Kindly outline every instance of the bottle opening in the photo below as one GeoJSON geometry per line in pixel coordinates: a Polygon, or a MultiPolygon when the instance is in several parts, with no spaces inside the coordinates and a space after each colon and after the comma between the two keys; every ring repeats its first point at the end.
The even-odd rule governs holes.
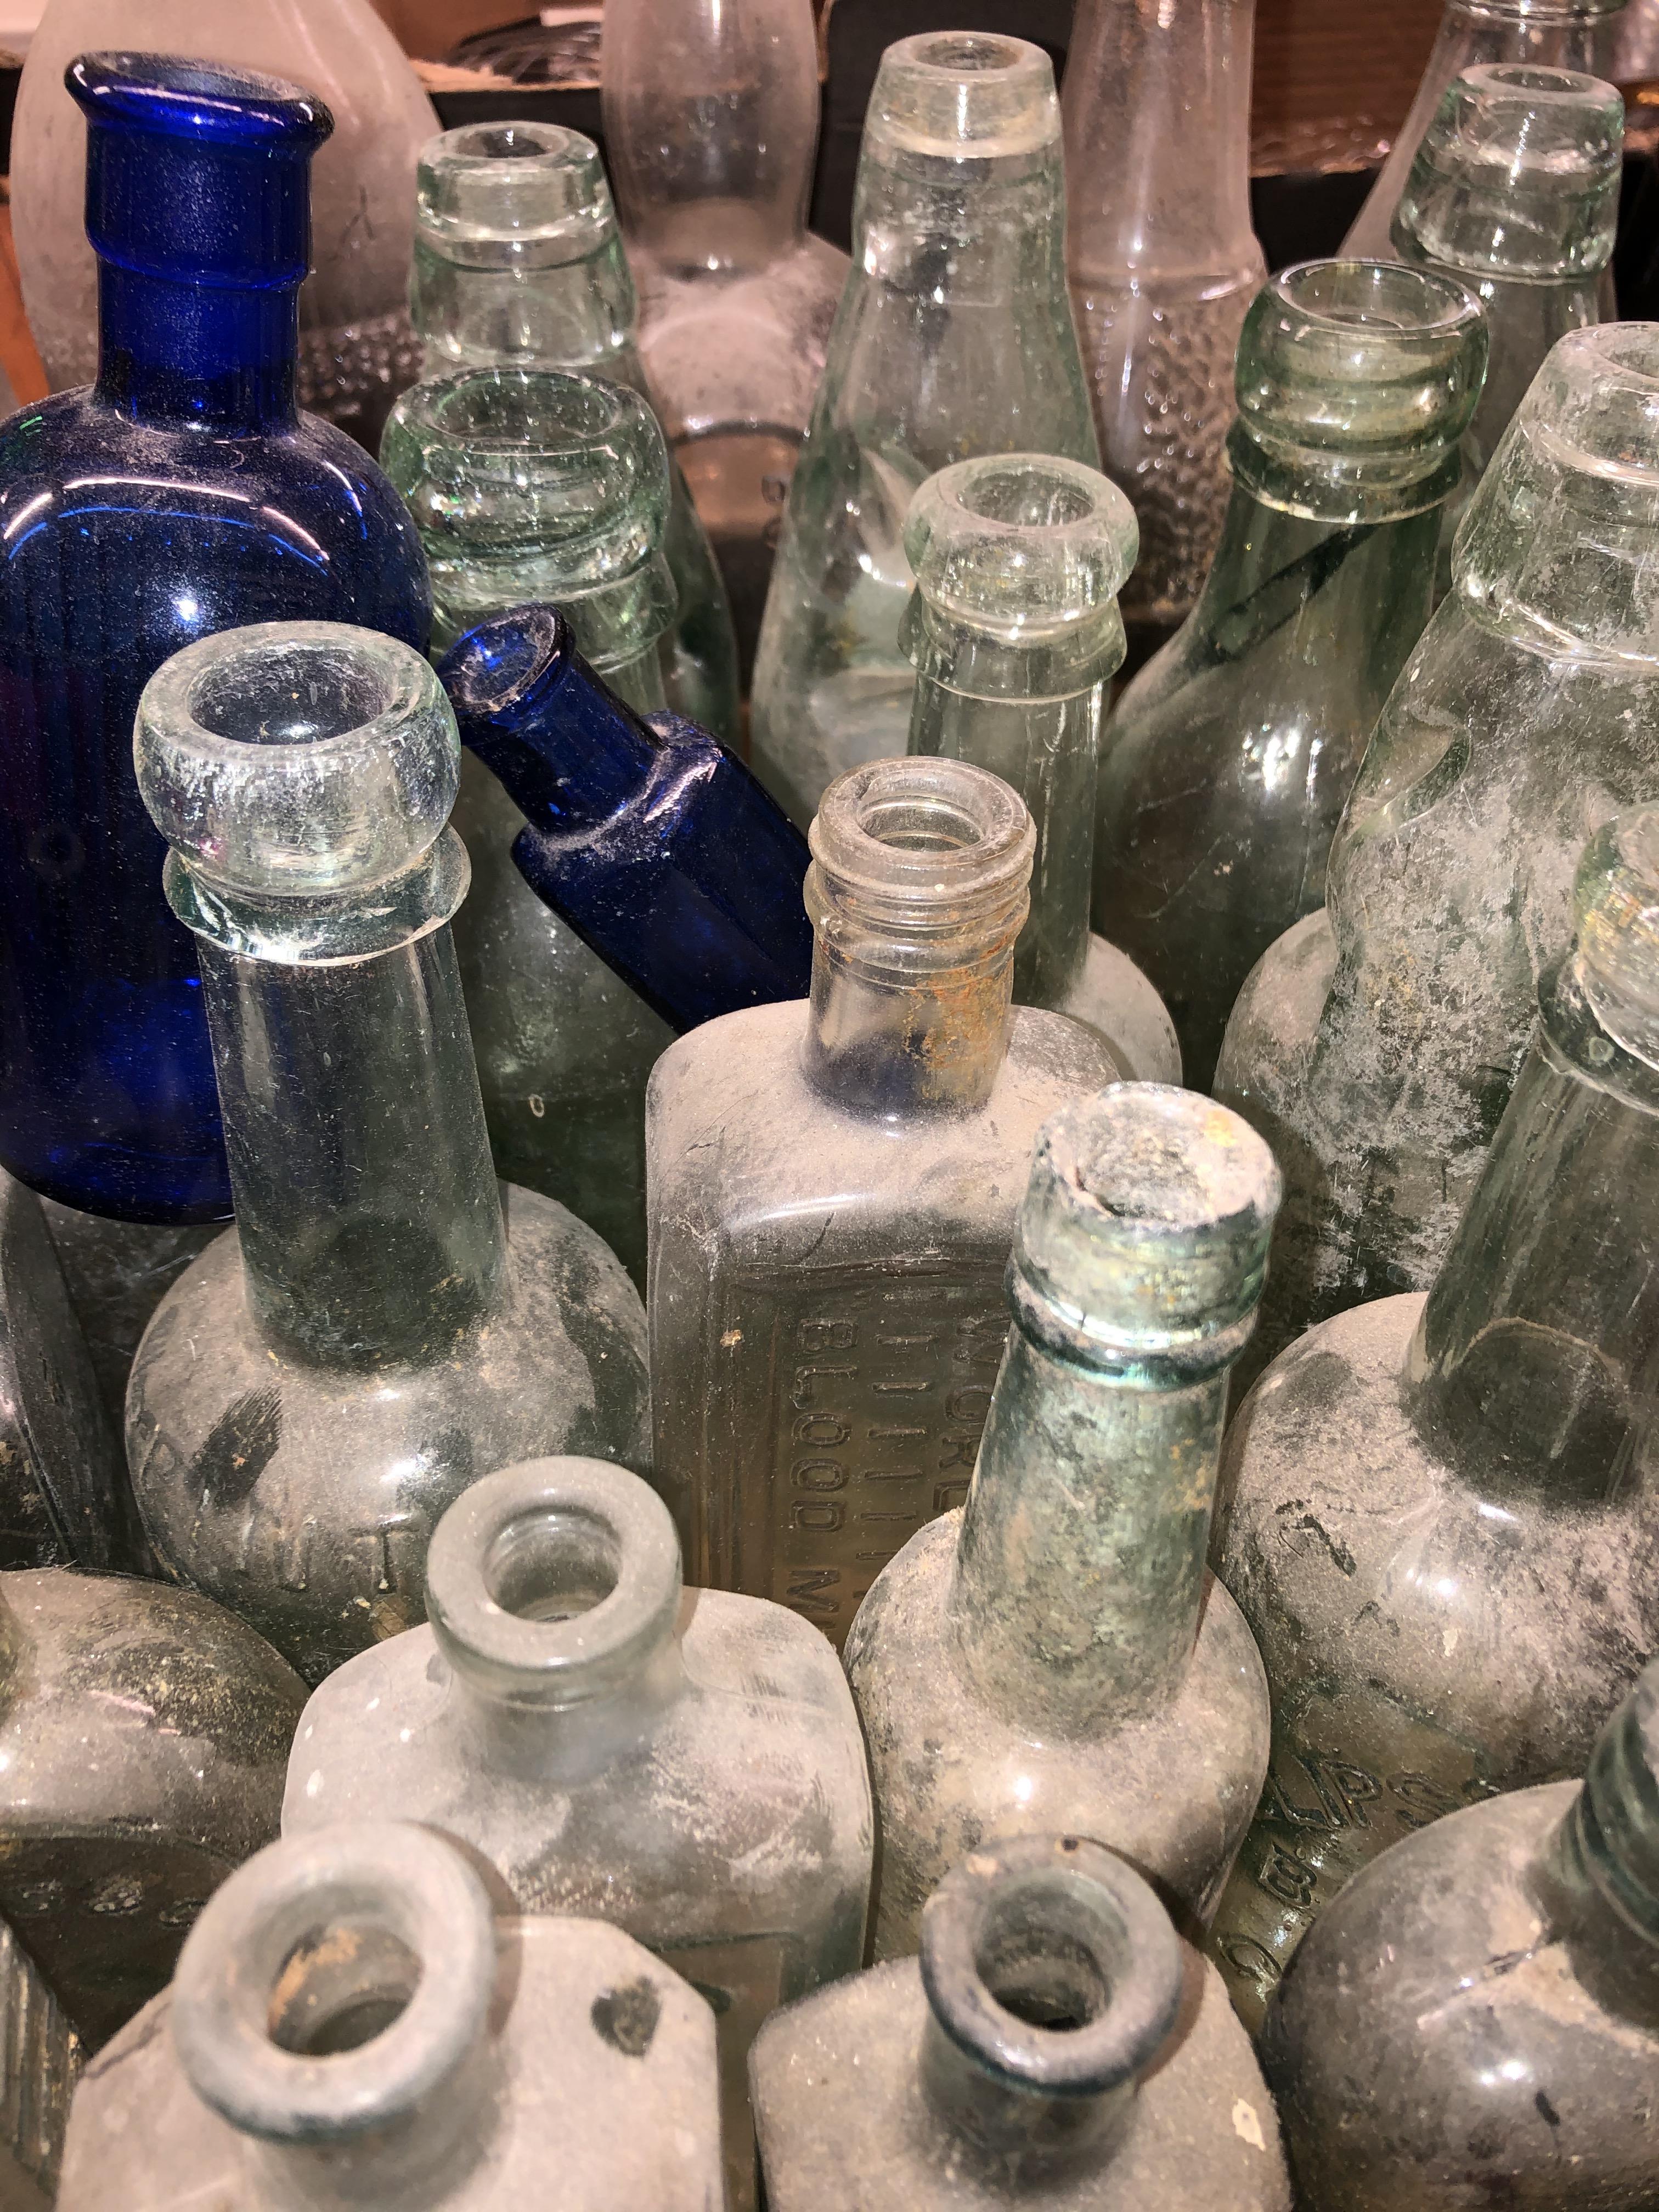
{"type": "Polygon", "coordinates": [[[980,823],[942,795],[927,794],[912,798],[873,799],[858,815],[859,826],[869,836],[882,845],[902,850],[941,853],[964,850],[981,844],[983,835],[980,823]]]}
{"type": "Polygon", "coordinates": [[[990,521],[1026,528],[1060,528],[1083,521],[1096,512],[1097,503],[1076,480],[1034,459],[1022,459],[1018,463],[995,468],[981,467],[967,477],[959,492],[962,505],[968,513],[990,521]]]}
{"type": "Polygon", "coordinates": [[[455,379],[434,398],[428,414],[433,425],[459,445],[504,447],[545,454],[584,453],[615,429],[621,410],[609,388],[597,381],[556,371],[489,369],[455,379]]]}
{"type": "Polygon", "coordinates": [[[249,744],[312,744],[340,738],[380,719],[393,707],[398,692],[384,672],[344,649],[324,646],[282,646],[262,653],[253,650],[205,670],[191,689],[189,706],[194,720],[212,736],[249,744]]]}
{"type": "Polygon", "coordinates": [[[483,1567],[484,1584],[492,1601],[517,1619],[544,1623],[563,1621],[590,1612],[615,1592],[622,1569],[621,1545],[616,1528],[591,1512],[555,1510],[520,1515],[501,1529],[489,1545],[483,1567]]]}
{"type": "Polygon", "coordinates": [[[1002,780],[975,766],[947,757],[916,757],[876,763],[849,771],[826,789],[809,836],[823,894],[838,902],[861,901],[920,915],[955,908],[955,922],[991,909],[1006,920],[1014,902],[1024,906],[1036,835],[1023,801],[1002,780]]]}
{"type": "Polygon", "coordinates": [[[1271,289],[1309,321],[1348,328],[1379,325],[1389,331],[1459,331],[1475,319],[1478,310],[1463,286],[1442,274],[1399,262],[1328,260],[1301,264],[1273,278],[1271,289]]]}
{"type": "Polygon", "coordinates": [[[270,1997],[266,2017],[270,2040],[281,2050],[303,2057],[327,2058],[356,2051],[379,2039],[402,2016],[422,1980],[422,1964],[416,1953],[387,1928],[341,1921],[302,1937],[286,1958],[270,1997]]]}
{"type": "Polygon", "coordinates": [[[1022,1914],[1012,1927],[988,1927],[975,1959],[981,1978],[997,2004],[1020,2021],[1052,2033],[1075,2033],[1101,2018],[1110,2002],[1110,1981],[1098,1953],[1065,1927],[1031,1925],[1029,1917],[1022,1914]]]}
{"type": "Polygon", "coordinates": [[[541,126],[529,122],[477,125],[449,134],[447,149],[459,156],[493,161],[522,161],[565,154],[571,134],[560,126],[541,126]]]}
{"type": "Polygon", "coordinates": [[[1466,81],[1479,87],[1491,86],[1509,91],[1545,97],[1560,97],[1580,102],[1588,87],[1601,89],[1595,79],[1580,73],[1521,64],[1475,66],[1462,72],[1466,81]]]}
{"type": "Polygon", "coordinates": [[[913,48],[914,58],[925,65],[958,76],[1006,70],[1020,66],[1027,60],[1030,49],[1021,41],[985,34],[943,33],[917,39],[913,48]]]}

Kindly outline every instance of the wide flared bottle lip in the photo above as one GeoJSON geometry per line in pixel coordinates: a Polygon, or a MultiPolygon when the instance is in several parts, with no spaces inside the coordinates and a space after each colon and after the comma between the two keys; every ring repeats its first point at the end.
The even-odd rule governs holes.
{"type": "Polygon", "coordinates": [[[288,150],[298,156],[307,156],[330,136],[335,126],[331,112],[319,97],[297,82],[167,53],[99,50],[77,56],[66,69],[64,83],[93,125],[266,153],[288,150]]]}

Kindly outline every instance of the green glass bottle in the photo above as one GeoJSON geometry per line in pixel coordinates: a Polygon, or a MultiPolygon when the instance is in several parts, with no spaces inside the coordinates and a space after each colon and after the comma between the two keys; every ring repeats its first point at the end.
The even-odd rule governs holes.
{"type": "Polygon", "coordinates": [[[1188,622],[1127,689],[1103,736],[1093,912],[1096,928],[1131,953],[1155,981],[1176,1020],[1188,1082],[1208,1089],[1229,1012],[1250,968],[1277,935],[1323,902],[1326,856],[1378,713],[1431,612],[1435,553],[1443,503],[1459,483],[1458,444],[1480,390],[1487,344],[1479,308],[1463,287],[1445,276],[1389,263],[1312,261],[1277,276],[1258,293],[1245,321],[1236,365],[1239,414],[1227,438],[1233,485],[1218,556],[1188,622]]]}

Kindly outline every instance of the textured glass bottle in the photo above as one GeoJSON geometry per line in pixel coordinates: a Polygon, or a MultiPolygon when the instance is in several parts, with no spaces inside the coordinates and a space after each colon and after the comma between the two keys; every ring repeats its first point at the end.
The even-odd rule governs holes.
{"type": "Polygon", "coordinates": [[[1092,465],[1098,457],[1064,274],[1065,198],[1058,110],[1048,57],[1023,40],[944,32],[898,41],[884,54],[866,118],[854,211],[854,266],[835,322],[826,368],[790,493],[762,630],[751,701],[752,758],[758,775],[804,829],[828,783],[854,765],[902,751],[915,686],[898,631],[913,581],[902,541],[908,503],[924,478],[953,461],[990,450],[1054,453],[1092,465]]]}
{"type": "Polygon", "coordinates": [[[747,2052],[762,2021],[778,2005],[855,1969],[862,1958],[873,1829],[863,1744],[846,1682],[824,1639],[781,1607],[732,1593],[682,1590],[678,1541],[663,1502],[635,1476],[593,1461],[550,1458],[488,1476],[448,1511],[433,1539],[428,1577],[431,1625],[362,1655],[315,1694],[295,1739],[283,1815],[285,1833],[398,1814],[450,1835],[492,1863],[523,1911],[588,1913],[614,1920],[672,1964],[709,1997],[718,2019],[728,2172],[736,2204],[753,2203],[753,2156],[747,2092],[747,2052]]]}
{"type": "Polygon", "coordinates": [[[1268,950],[1246,984],[1230,1022],[1214,1088],[1268,1138],[1287,1179],[1258,1335],[1240,1365],[1250,1375],[1306,1324],[1369,1296],[1428,1286],[1448,1245],[1504,1105],[1532,1024],[1538,972],[1570,935],[1571,883],[1587,831],[1620,809],[1659,793],[1659,468],[1650,459],[1659,410],[1659,325],[1626,324],[1570,333],[1553,348],[1468,506],[1453,556],[1454,589],[1432,618],[1385,705],[1330,856],[1327,915],[1309,916],[1268,950]]]}
{"type": "Polygon", "coordinates": [[[1480,313],[1462,286],[1442,276],[1386,264],[1311,262],[1273,277],[1255,300],[1238,346],[1239,416],[1227,439],[1234,485],[1218,557],[1188,623],[1124,693],[1103,735],[1093,913],[1097,927],[1155,976],[1176,1019],[1187,1081],[1209,1088],[1228,1015],[1250,967],[1277,936],[1324,901],[1327,854],[1376,718],[1431,611],[1436,547],[1444,503],[1459,483],[1458,443],[1480,393],[1487,348],[1480,313]]]}
{"type": "Polygon", "coordinates": [[[1237,1116],[1186,1091],[1131,1084],[1066,1108],[1043,1126],[1016,1232],[1007,1282],[1014,1320],[965,1507],[921,1530],[877,1578],[851,1627],[846,1662],[870,1750],[881,1838],[875,1956],[914,1951],[934,1886],[990,1836],[1051,1830],[1059,1815],[1127,1855],[1201,1922],[1212,1910],[1260,1796],[1269,1749],[1267,1685],[1249,1634],[1227,1592],[1204,1571],[1229,1368],[1253,1322],[1279,1182],[1268,1149],[1237,1116]]]}
{"type": "Polygon", "coordinates": [[[1659,1643],[1659,1516],[1651,1379],[1659,1346],[1659,1297],[1649,1265],[1659,1192],[1659,810],[1645,809],[1605,827],[1584,855],[1573,951],[1540,985],[1540,1022],[1482,1174],[1431,1293],[1382,1299],[1326,1321],[1281,1355],[1233,1421],[1224,1458],[1216,1565],[1259,1640],[1273,1702],[1273,1774],[1212,1938],[1242,2004],[1255,2009],[1305,1928],[1349,1875],[1397,1837],[1482,1793],[1551,1779],[1581,1770],[1595,1728],[1659,1643]]]}
{"type": "Polygon", "coordinates": [[[1270,2008],[1261,2039],[1263,2067],[1279,2094],[1288,2148],[1307,2202],[1327,2212],[1448,2212],[1479,2203],[1524,2205],[1532,2212],[1653,2205],[1659,2161],[1659,1666],[1650,1666],[1598,1735],[1583,1781],[1529,1788],[1462,1811],[1395,1846],[1352,1884],[1309,1939],[1270,2008]]]}
{"type": "Polygon", "coordinates": [[[784,501],[824,365],[830,329],[848,271],[848,256],[805,229],[820,116],[817,42],[811,0],[611,0],[604,16],[603,107],[605,143],[641,291],[641,346],[653,392],[721,562],[747,669],[753,657],[784,501]]]}
{"type": "Polygon", "coordinates": [[[145,689],[135,740],[140,787],[168,842],[167,896],[196,935],[225,1112],[237,1221],[170,1289],[143,1335],[129,1389],[126,1442],[140,1508],[163,1564],[252,1619],[313,1681],[354,1651],[422,1618],[425,1547],[438,1516],[475,1477],[541,1449],[580,1449],[645,1462],[646,1384],[640,1303],[612,1255],[561,1207],[522,1188],[497,1191],[447,922],[467,889],[465,852],[444,826],[455,791],[459,749],[453,714],[430,665],[410,647],[339,624],[271,624],[205,641],[175,658],[145,689]]]}
{"type": "Polygon", "coordinates": [[[971,459],[939,472],[916,494],[904,529],[905,550],[917,582],[900,635],[918,671],[908,735],[911,753],[964,758],[1005,777],[1025,799],[1036,832],[1030,915],[1015,953],[1016,1000],[1068,1013],[1101,1030],[1135,1077],[1178,1083],[1182,1066],[1172,1025],[1156,993],[1130,960],[1087,927],[1100,722],[1107,684],[1123,657],[1123,628],[1115,594],[1133,563],[1137,526],[1122,494],[1083,464],[1031,454],[971,459]]]}
{"type": "Polygon", "coordinates": [[[1233,410],[1232,359],[1246,311],[1267,270],[1249,209],[1249,112],[1255,0],[1190,0],[1154,8],[1139,0],[1081,0],[1073,20],[1063,96],[1069,215],[1068,266],[1104,469],[1130,495],[1140,526],[1140,559],[1121,596],[1133,668],[1183,619],[1194,603],[1219,537],[1228,494],[1223,443],[1233,410]]]}
{"type": "MultiPolygon", "coordinates": [[[[458,368],[552,368],[589,372],[649,397],[635,342],[637,304],[599,151],[591,140],[557,125],[515,123],[471,126],[445,132],[424,147],[419,167],[411,304],[430,379],[458,368]]],[[[659,643],[666,698],[675,710],[733,743],[738,735],[739,704],[736,647],[725,592],[708,541],[672,459],[671,497],[663,549],[678,593],[678,613],[659,643]]]]}
{"type": "Polygon", "coordinates": [[[100,383],[20,411],[0,429],[0,665],[7,803],[0,829],[0,1159],[20,1179],[70,1205],[137,1220],[212,1220],[230,1207],[216,1094],[191,941],[168,914],[159,887],[163,848],[141,805],[131,769],[132,720],[144,682],[172,652],[203,633],[270,616],[348,619],[423,645],[428,611],[421,552],[405,512],[360,447],[294,410],[295,301],[307,251],[307,163],[329,128],[325,110],[297,88],[152,58],[93,58],[75,64],[71,87],[88,117],[86,226],[101,257],[100,383]]]}
{"type": "Polygon", "coordinates": [[[55,2199],[70,2101],[85,2059],[81,2039],[10,1930],[0,1925],[0,2199],[10,2212],[47,2212],[55,2199]]]}
{"type": "Polygon", "coordinates": [[[562,2212],[708,2211],[720,2202],[713,2023],[706,2003],[620,1930],[589,1920],[494,1918],[484,1884],[451,1845],[411,1825],[387,1821],[272,1845],[224,1887],[190,1937],[173,1984],[106,2052],[75,2103],[59,2212],[172,2212],[186,2203],[254,2212],[507,2212],[554,2198],[562,2212]]]}
{"type": "Polygon", "coordinates": [[[1289,2212],[1290,2192],[1273,2108],[1254,2055],[1213,1972],[1180,1940],[1152,1888],[1128,1863],[1095,1841],[1066,1834],[988,1841],[942,1883],[923,1914],[920,1959],[882,1965],[789,2008],[762,2031],[751,2071],[770,2212],[947,2212],[1006,2206],[1044,2212],[1289,2212]]]}

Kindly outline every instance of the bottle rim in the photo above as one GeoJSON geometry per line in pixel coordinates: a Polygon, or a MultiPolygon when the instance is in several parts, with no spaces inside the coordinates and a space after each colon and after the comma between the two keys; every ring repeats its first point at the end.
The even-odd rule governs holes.
{"type": "Polygon", "coordinates": [[[64,83],[91,125],[228,147],[308,156],[332,133],[335,121],[326,105],[307,88],[293,81],[169,54],[139,51],[96,50],[76,56],[65,69],[64,83]]]}
{"type": "Polygon", "coordinates": [[[995,160],[1059,149],[1060,121],[1051,61],[1042,47],[1000,33],[942,30],[916,33],[890,44],[883,52],[866,112],[863,149],[875,154],[921,155],[951,161],[995,160]]]}

